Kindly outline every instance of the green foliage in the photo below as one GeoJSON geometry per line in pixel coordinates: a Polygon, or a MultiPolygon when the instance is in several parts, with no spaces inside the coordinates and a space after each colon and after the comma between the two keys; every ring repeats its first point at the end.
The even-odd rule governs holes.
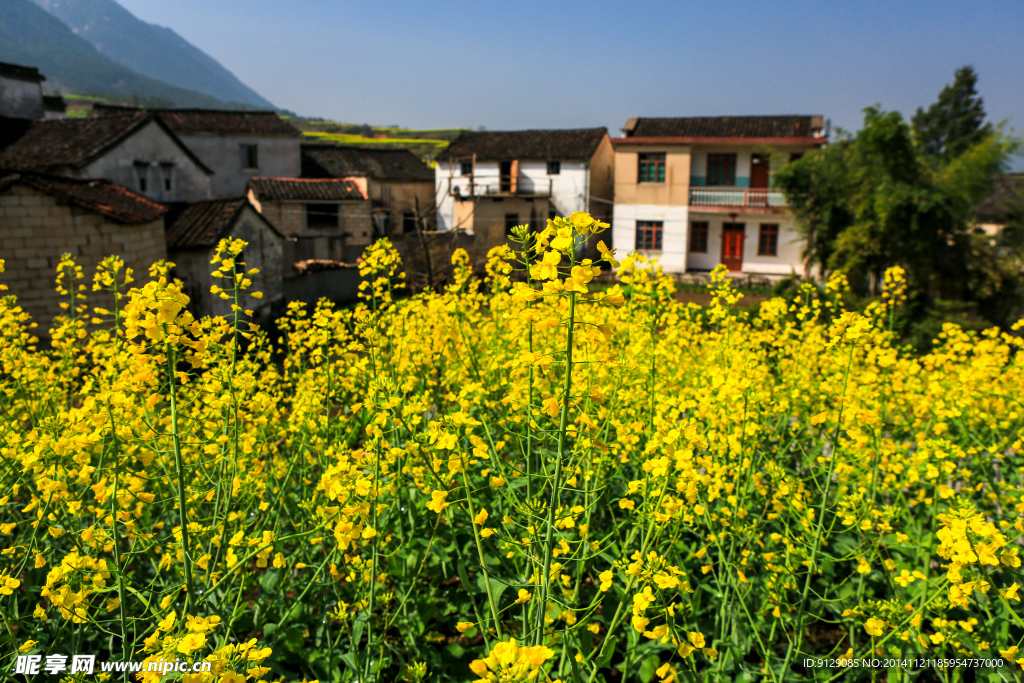
{"type": "Polygon", "coordinates": [[[985,113],[982,100],[975,89],[977,78],[972,66],[966,65],[955,72],[953,84],[943,88],[937,100],[926,111],[919,107],[912,120],[915,137],[925,154],[949,161],[959,156],[994,132],[991,125],[984,123],[985,113]]]}
{"type": "Polygon", "coordinates": [[[972,72],[958,71],[958,86],[947,88],[926,115],[919,112],[913,129],[898,112],[886,112],[876,107],[866,108],[863,129],[855,136],[842,136],[837,143],[810,153],[776,173],[775,183],[785,191],[806,235],[806,257],[825,272],[840,271],[846,274],[857,294],[878,294],[885,268],[898,265],[907,270],[911,298],[919,301],[924,311],[938,298],[974,301],[985,311],[998,323],[1008,322],[1006,301],[1021,289],[1019,257],[974,228],[973,208],[985,197],[1019,143],[998,130],[978,125],[969,131],[967,111],[974,111],[981,99],[973,98],[972,72]],[[921,133],[926,125],[943,132],[938,138],[921,133]],[[944,111],[948,119],[944,128],[938,124],[944,111]],[[938,148],[938,158],[928,152],[938,148]]]}

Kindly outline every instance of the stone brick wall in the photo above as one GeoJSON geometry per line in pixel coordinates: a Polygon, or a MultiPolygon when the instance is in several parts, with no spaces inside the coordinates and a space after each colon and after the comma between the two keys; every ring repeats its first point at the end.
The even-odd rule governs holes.
{"type": "Polygon", "coordinates": [[[153,262],[166,258],[163,219],[140,225],[123,225],[110,220],[101,214],[60,203],[56,198],[29,187],[15,186],[0,196],[0,258],[5,259],[5,271],[0,278],[9,288],[7,293],[16,295],[21,306],[27,310],[38,324],[34,331],[36,335],[45,338],[55,316],[61,312],[59,305],[61,299],[55,290],[56,268],[63,253],[70,253],[82,267],[89,293],[87,300],[91,305],[109,308],[113,301],[100,300],[91,290],[92,278],[96,266],[105,256],[118,254],[134,272],[136,287],[148,280],[148,269],[153,262]]]}

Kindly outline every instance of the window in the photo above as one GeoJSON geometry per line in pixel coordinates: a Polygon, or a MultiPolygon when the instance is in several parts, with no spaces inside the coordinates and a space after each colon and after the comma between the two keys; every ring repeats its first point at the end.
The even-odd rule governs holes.
{"type": "Polygon", "coordinates": [[[515,213],[511,213],[509,214],[505,214],[505,232],[506,236],[512,235],[512,229],[519,225],[519,215],[515,213]]]}
{"type": "Polygon", "coordinates": [[[134,164],[139,192],[146,193],[148,188],[149,162],[135,161],[134,164]]]}
{"type": "Polygon", "coordinates": [[[639,165],[638,182],[654,182],[661,183],[665,182],[665,153],[639,153],[639,165]]]}
{"type": "Polygon", "coordinates": [[[414,212],[404,212],[402,219],[402,233],[409,233],[416,232],[416,218],[414,212]]]}
{"type": "Polygon", "coordinates": [[[161,172],[163,183],[163,188],[165,192],[170,192],[172,189],[173,167],[173,163],[161,163],[161,172]]]}
{"type": "Polygon", "coordinates": [[[560,175],[560,161],[547,161],[547,175],[560,175]]]}
{"type": "Polygon", "coordinates": [[[240,144],[240,163],[242,169],[258,169],[258,148],[256,144],[240,144]]]}
{"type": "Polygon", "coordinates": [[[708,154],[707,159],[707,167],[706,184],[709,186],[734,186],[736,182],[736,154],[708,154]]]}
{"type": "Polygon", "coordinates": [[[306,220],[307,228],[326,229],[337,228],[339,224],[339,208],[338,204],[305,204],[306,220]]]}
{"type": "Polygon", "coordinates": [[[777,256],[777,248],[779,228],[778,224],[761,224],[759,229],[758,252],[758,256],[777,256]]]}
{"type": "Polygon", "coordinates": [[[708,237],[709,225],[707,221],[696,221],[691,223],[691,228],[689,250],[694,253],[707,253],[708,249],[708,237]]]}
{"type": "Polygon", "coordinates": [[[473,171],[473,163],[471,159],[464,159],[460,161],[460,171],[462,176],[472,175],[473,171]]]}
{"type": "Polygon", "coordinates": [[[663,221],[637,221],[636,226],[636,250],[662,250],[663,221]]]}

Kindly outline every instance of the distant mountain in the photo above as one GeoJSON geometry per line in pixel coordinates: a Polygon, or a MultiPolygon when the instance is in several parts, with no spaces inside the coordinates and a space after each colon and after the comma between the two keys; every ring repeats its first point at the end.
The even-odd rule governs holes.
{"type": "Polygon", "coordinates": [[[159,106],[222,108],[231,104],[211,96],[173,86],[139,74],[102,55],[88,42],[75,34],[56,17],[29,0],[0,0],[0,61],[37,67],[47,79],[43,85],[45,93],[54,91],[112,95],[124,98],[135,96],[143,103],[159,106]]]}
{"type": "Polygon", "coordinates": [[[168,28],[147,23],[138,19],[114,0],[34,0],[35,3],[59,19],[77,35],[90,43],[103,55],[140,74],[226,101],[238,102],[265,109],[275,109],[274,105],[247,86],[215,60],[168,28]]]}

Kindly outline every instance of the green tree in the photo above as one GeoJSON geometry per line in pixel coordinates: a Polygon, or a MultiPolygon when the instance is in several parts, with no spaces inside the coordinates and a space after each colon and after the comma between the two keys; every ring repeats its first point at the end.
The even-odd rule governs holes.
{"type": "Polygon", "coordinates": [[[962,154],[973,145],[977,144],[993,132],[992,126],[984,122],[985,116],[983,101],[976,91],[977,75],[969,64],[955,71],[953,84],[945,86],[937,99],[926,111],[919,107],[912,120],[914,135],[923,152],[946,162],[962,154]]]}
{"type": "Polygon", "coordinates": [[[980,246],[973,227],[973,208],[990,189],[992,180],[1003,169],[1016,143],[1000,134],[991,132],[946,162],[937,162],[917,144],[911,128],[898,112],[885,112],[876,107],[866,108],[863,127],[855,136],[810,153],[780,170],[775,182],[785,193],[808,238],[806,250],[809,262],[825,271],[842,270],[862,293],[876,293],[886,267],[899,264],[906,269],[913,296],[924,305],[938,298],[974,299],[1004,288],[985,283],[989,254],[980,246]]]}

